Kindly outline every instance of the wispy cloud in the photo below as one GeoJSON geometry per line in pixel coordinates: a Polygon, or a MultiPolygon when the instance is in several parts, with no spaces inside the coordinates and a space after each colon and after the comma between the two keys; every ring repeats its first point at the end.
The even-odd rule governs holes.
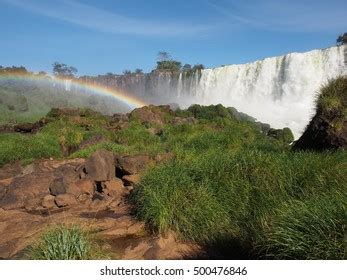
{"type": "Polygon", "coordinates": [[[347,27],[347,19],[345,13],[347,6],[346,1],[334,0],[327,1],[317,0],[313,1],[289,0],[257,0],[245,1],[223,0],[207,0],[207,4],[226,18],[233,22],[237,22],[241,25],[260,29],[284,31],[306,32],[327,31],[344,31],[347,27]]]}
{"type": "Polygon", "coordinates": [[[212,30],[214,27],[209,25],[197,24],[194,25],[177,22],[158,22],[133,18],[123,15],[103,10],[89,5],[83,4],[73,0],[52,0],[48,1],[36,0],[0,0],[7,3],[32,12],[48,17],[71,23],[87,28],[103,32],[112,33],[151,36],[180,36],[205,34],[212,30]]]}

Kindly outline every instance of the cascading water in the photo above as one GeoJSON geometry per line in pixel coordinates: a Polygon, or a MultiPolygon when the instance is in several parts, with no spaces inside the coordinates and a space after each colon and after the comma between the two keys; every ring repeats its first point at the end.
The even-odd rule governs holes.
{"type": "Polygon", "coordinates": [[[176,73],[155,71],[148,74],[118,75],[91,77],[83,77],[84,80],[112,88],[122,89],[138,96],[149,103],[162,104],[177,103],[183,108],[187,107],[192,104],[208,105],[221,103],[225,106],[233,106],[239,111],[250,115],[265,123],[269,123],[274,128],[290,127],[298,139],[314,112],[314,101],[320,87],[330,79],[342,74],[347,74],[347,46],[341,46],[320,50],[316,50],[304,53],[292,53],[282,56],[269,58],[251,63],[239,65],[232,65],[193,72],[176,73]]]}
{"type": "Polygon", "coordinates": [[[320,87],[330,79],[342,74],[347,74],[346,63],[347,49],[344,45],[321,50],[316,50],[304,53],[293,53],[283,56],[269,58],[251,63],[240,65],[234,65],[202,70],[197,85],[193,85],[198,74],[195,74],[190,82],[192,86],[180,94],[180,98],[176,101],[181,105],[186,106],[190,103],[195,103],[206,105],[221,103],[225,106],[231,106],[258,119],[259,121],[268,123],[273,127],[277,128],[290,127],[293,131],[296,137],[300,136],[312,116],[314,109],[314,101],[320,87]]]}

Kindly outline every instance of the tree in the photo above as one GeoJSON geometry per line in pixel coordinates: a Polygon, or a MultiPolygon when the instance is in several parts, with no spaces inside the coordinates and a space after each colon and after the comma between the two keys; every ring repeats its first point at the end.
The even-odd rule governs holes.
{"type": "Polygon", "coordinates": [[[143,70],[138,68],[136,70],[135,68],[135,73],[138,74],[143,74],[143,70]]]}
{"type": "Polygon", "coordinates": [[[111,79],[115,77],[117,75],[111,72],[107,72],[105,75],[102,76],[108,79],[111,79]]]}
{"type": "Polygon", "coordinates": [[[76,73],[79,71],[74,67],[66,65],[66,64],[56,62],[52,64],[53,68],[53,73],[56,77],[65,78],[74,78],[76,73]]]}
{"type": "Polygon", "coordinates": [[[192,66],[189,64],[185,64],[182,69],[184,70],[182,71],[187,71],[192,69],[192,66]]]}
{"type": "Polygon", "coordinates": [[[130,75],[131,73],[131,71],[126,69],[123,71],[123,75],[130,75]]]}
{"type": "Polygon", "coordinates": [[[157,57],[158,57],[158,61],[168,61],[171,59],[171,55],[168,52],[164,51],[159,51],[157,57]]]}
{"type": "Polygon", "coordinates": [[[47,77],[47,73],[43,71],[41,71],[37,73],[36,76],[43,77],[47,77]]]}
{"type": "Polygon", "coordinates": [[[178,72],[180,71],[182,66],[181,67],[181,62],[172,60],[167,60],[169,61],[158,61],[157,64],[157,70],[161,70],[174,72],[178,72]]]}
{"type": "Polygon", "coordinates": [[[338,46],[342,45],[347,44],[347,33],[343,33],[345,34],[341,34],[337,39],[336,42],[338,46]]]}
{"type": "Polygon", "coordinates": [[[23,66],[21,66],[3,67],[1,65],[0,70],[1,73],[18,74],[27,74],[29,73],[25,67],[23,66]]]}
{"type": "Polygon", "coordinates": [[[205,68],[203,64],[198,64],[194,65],[193,69],[194,71],[199,70],[203,70],[205,68]]]}

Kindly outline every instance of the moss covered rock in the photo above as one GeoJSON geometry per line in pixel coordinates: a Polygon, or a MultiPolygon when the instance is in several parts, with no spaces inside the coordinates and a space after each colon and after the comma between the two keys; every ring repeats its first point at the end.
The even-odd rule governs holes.
{"type": "Polygon", "coordinates": [[[319,150],[329,149],[346,148],[347,146],[347,76],[341,76],[331,81],[323,87],[317,100],[316,113],[303,134],[297,142],[295,143],[294,148],[304,150],[304,149],[319,150]]]}

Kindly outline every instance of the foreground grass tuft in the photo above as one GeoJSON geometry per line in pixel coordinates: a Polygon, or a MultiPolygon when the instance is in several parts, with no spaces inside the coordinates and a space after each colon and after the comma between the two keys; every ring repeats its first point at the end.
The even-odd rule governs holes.
{"type": "Polygon", "coordinates": [[[43,234],[41,238],[37,243],[29,249],[28,256],[30,259],[39,260],[83,260],[99,258],[101,255],[97,245],[92,240],[86,231],[75,225],[73,226],[66,226],[62,225],[52,229],[43,234]]]}

